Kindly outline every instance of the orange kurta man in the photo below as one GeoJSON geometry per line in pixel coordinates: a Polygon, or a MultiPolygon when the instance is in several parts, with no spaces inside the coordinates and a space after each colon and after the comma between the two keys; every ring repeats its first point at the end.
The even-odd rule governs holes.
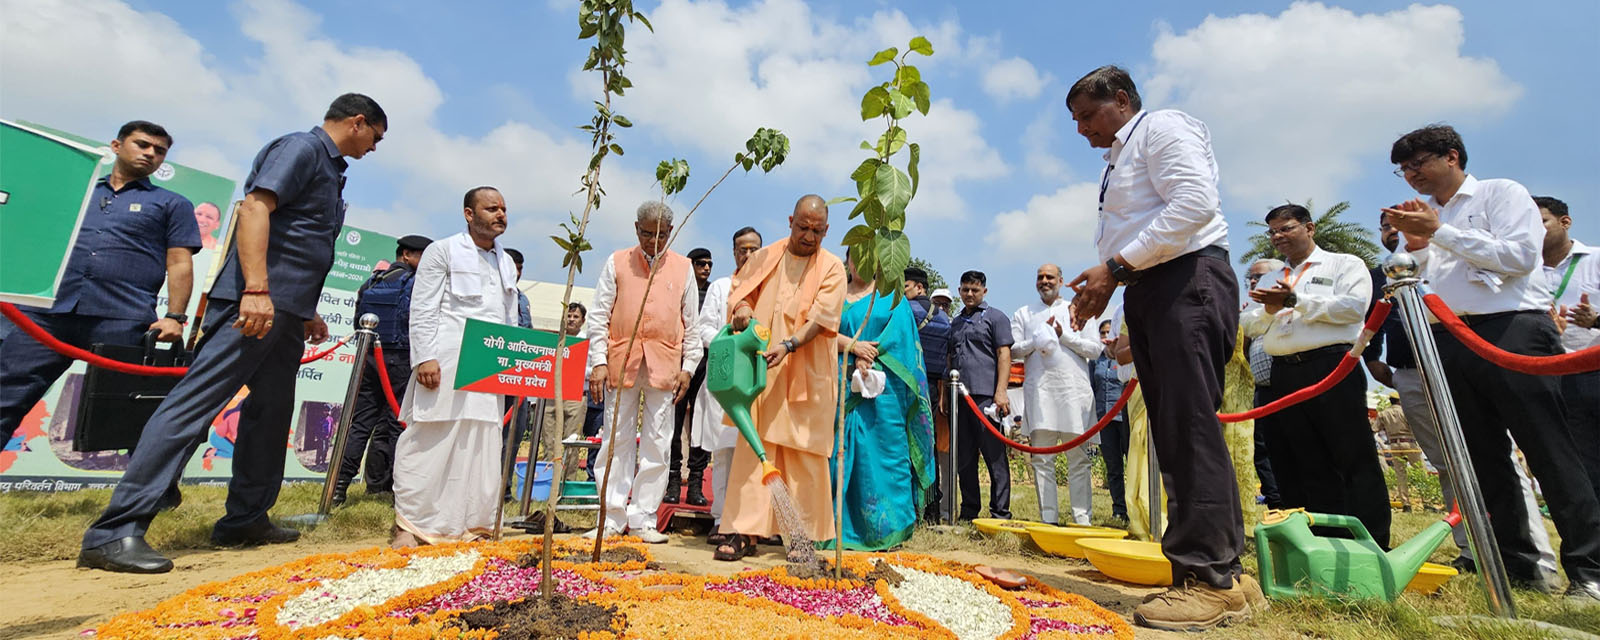
{"type": "MultiPolygon", "coordinates": [[[[832,539],[834,526],[828,461],[831,454],[839,379],[839,361],[834,341],[840,321],[846,284],[845,267],[839,258],[819,246],[826,229],[826,208],[819,197],[803,197],[791,222],[792,236],[760,249],[732,279],[729,308],[735,317],[743,306],[749,308],[750,320],[772,329],[768,360],[776,363],[769,371],[767,387],[750,411],[758,434],[798,506],[810,537],[816,541],[832,539]],[[820,217],[814,209],[802,217],[802,207],[820,206],[820,217]],[[798,342],[791,354],[783,343],[791,339],[798,342]],[[806,326],[814,322],[818,328],[808,332],[806,326]]],[[[780,533],[769,491],[762,482],[763,471],[750,446],[736,446],[729,477],[728,498],[721,529],[725,533],[764,536],[780,533]]]]}

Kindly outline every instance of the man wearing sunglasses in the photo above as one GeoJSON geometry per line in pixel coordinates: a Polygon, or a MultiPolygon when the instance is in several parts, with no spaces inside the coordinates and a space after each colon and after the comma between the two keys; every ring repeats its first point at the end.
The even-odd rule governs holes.
{"type": "MultiPolygon", "coordinates": [[[[697,397],[706,375],[706,364],[703,358],[691,379],[689,389],[675,404],[671,453],[668,466],[668,480],[662,502],[675,504],[682,501],[694,506],[705,506],[709,505],[702,488],[705,469],[710,461],[710,452],[691,443],[688,456],[687,494],[683,490],[680,470],[683,466],[684,433],[686,421],[692,418],[697,402],[697,397]]],[[[703,310],[707,296],[713,264],[711,252],[704,247],[691,250],[688,254],[696,281],[699,295],[696,313],[703,310]]]]}

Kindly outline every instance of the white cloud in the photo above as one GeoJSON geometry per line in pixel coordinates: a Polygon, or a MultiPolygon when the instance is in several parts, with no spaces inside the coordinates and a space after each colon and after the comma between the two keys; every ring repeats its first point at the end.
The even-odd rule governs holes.
{"type": "Polygon", "coordinates": [[[1065,109],[1043,109],[1038,116],[1025,127],[1020,143],[1024,151],[1024,167],[1032,176],[1058,182],[1069,177],[1071,172],[1065,161],[1052,151],[1061,144],[1055,123],[1065,117],[1065,109]]]}
{"type": "Polygon", "coordinates": [[[1021,57],[1013,57],[995,62],[984,72],[981,82],[983,90],[992,98],[1001,103],[1006,103],[1018,99],[1032,99],[1038,97],[1051,78],[1047,75],[1042,76],[1031,63],[1021,57]]]}
{"type": "MultiPolygon", "coordinates": [[[[176,137],[172,160],[242,180],[257,149],[270,137],[316,124],[332,97],[351,90],[377,98],[390,118],[390,134],[377,152],[351,166],[352,183],[376,170],[398,187],[390,201],[352,201],[349,223],[398,235],[416,231],[441,236],[460,230],[457,201],[466,188],[482,184],[497,185],[505,194],[512,213],[506,241],[530,253],[529,277],[556,278],[559,260],[538,258],[537,248],[551,247],[545,236],[581,206],[575,169],[588,163],[588,141],[565,131],[556,135],[524,122],[506,121],[478,138],[449,135],[435,124],[444,94],[418,62],[398,50],[342,45],[319,32],[320,16],[288,0],[246,0],[232,7],[244,35],[261,46],[261,53],[236,69],[220,69],[211,55],[174,20],[154,12],[139,13],[118,0],[0,0],[0,17],[6,24],[0,55],[4,59],[5,113],[17,117],[48,118],[50,125],[81,132],[103,131],[135,117],[165,123],[176,137]],[[107,101],[139,104],[137,113],[119,113],[107,101]],[[99,69],[93,84],[60,82],[99,69]],[[116,61],[116,68],[138,69],[137,73],[112,73],[106,61],[116,61]]],[[[608,159],[604,182],[609,195],[591,222],[590,236],[598,248],[630,242],[629,222],[635,205],[651,195],[651,177],[616,158],[608,159]]],[[[683,242],[695,240],[695,231],[687,228],[683,242]]]]}
{"type": "Polygon", "coordinates": [[[1417,5],[1384,14],[1361,14],[1316,3],[1296,3],[1277,16],[1255,14],[1208,18],[1195,28],[1179,34],[1164,28],[1153,45],[1151,74],[1141,85],[1147,107],[1177,106],[1208,122],[1221,167],[1223,193],[1234,201],[1228,210],[1312,197],[1325,203],[1340,200],[1340,190],[1358,176],[1388,168],[1387,150],[1397,135],[1434,121],[1475,122],[1505,113],[1523,92],[1491,59],[1467,57],[1461,51],[1465,38],[1462,13],[1454,7],[1417,5]]]}
{"type": "Polygon", "coordinates": [[[1032,196],[1023,209],[995,214],[985,241],[991,256],[1013,263],[1058,262],[1065,268],[1083,261],[1086,250],[1091,251],[1097,224],[1097,208],[1098,184],[1085,182],[1067,185],[1052,193],[1032,196]]]}
{"type": "MultiPolygon", "coordinates": [[[[779,178],[810,185],[801,189],[836,194],[852,191],[847,176],[865,156],[857,145],[882,133],[881,123],[858,121],[860,94],[887,76],[889,67],[868,68],[864,62],[881,47],[906,44],[914,35],[927,35],[937,51],[933,58],[910,57],[926,76],[943,67],[959,64],[963,60],[960,30],[953,22],[915,26],[901,11],[883,12],[847,25],[817,16],[800,0],[768,0],[736,9],[721,3],[667,0],[650,14],[655,32],[631,31],[628,75],[637,84],[617,108],[669,143],[689,145],[715,158],[730,157],[759,126],[777,128],[789,136],[793,148],[779,178]]],[[[940,97],[939,85],[933,81],[934,105],[928,117],[914,116],[904,124],[912,141],[923,144],[921,191],[913,205],[918,217],[959,220],[968,209],[957,188],[960,183],[1001,177],[1007,170],[1002,156],[982,138],[980,118],[940,97]]],[[[574,93],[589,94],[593,80],[573,73],[574,93]]]]}

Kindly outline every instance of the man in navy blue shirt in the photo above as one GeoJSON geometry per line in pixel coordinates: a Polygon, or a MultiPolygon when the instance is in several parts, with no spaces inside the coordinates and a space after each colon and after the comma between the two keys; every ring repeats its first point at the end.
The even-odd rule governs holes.
{"type": "MultiPolygon", "coordinates": [[[[1011,362],[1010,349],[1013,342],[1009,317],[986,304],[986,275],[978,271],[967,271],[962,275],[958,291],[965,306],[952,321],[947,352],[947,369],[959,370],[963,384],[981,411],[993,405],[998,416],[1005,417],[1010,411],[1007,389],[1011,362]]],[[[968,405],[963,400],[958,407],[946,407],[944,412],[959,411],[959,427],[954,434],[958,460],[957,472],[961,500],[958,519],[968,521],[978,516],[980,506],[977,460],[980,452],[988,470],[991,483],[989,511],[993,518],[1010,519],[1010,478],[1006,445],[986,429],[968,405]]],[[[940,392],[940,405],[948,404],[946,393],[940,392]]]]}
{"type": "MultiPolygon", "coordinates": [[[[85,350],[95,343],[133,345],[149,330],[159,331],[160,341],[180,340],[193,281],[192,255],[202,247],[192,203],[176,193],[153,185],[148,177],[161,166],[173,140],[162,126],[138,120],[123,125],[111,145],[116,160],[111,173],[96,181],[53,305],[49,308],[25,310],[25,314],[54,337],[85,350]],[[155,317],[156,296],[165,276],[169,302],[165,317],[155,317]]],[[[19,331],[0,344],[0,448],[10,441],[20,422],[72,362],[19,331]]]]}
{"type": "MultiPolygon", "coordinates": [[[[911,307],[923,354],[924,373],[930,390],[939,389],[945,377],[947,343],[949,338],[950,318],[944,310],[934,305],[928,294],[928,274],[923,268],[909,267],[903,271],[903,284],[904,294],[911,307]]],[[[949,521],[951,514],[944,512],[943,487],[953,470],[948,469],[948,454],[934,455],[939,481],[934,482],[925,511],[925,519],[932,521],[949,521]]],[[[942,412],[934,416],[936,430],[944,428],[948,444],[948,419],[942,412]]]]}
{"type": "Polygon", "coordinates": [[[236,238],[209,295],[211,309],[203,323],[204,335],[188,373],[176,386],[149,421],[105,512],[94,522],[84,536],[77,566],[122,572],[155,573],[171,571],[172,563],[145,543],[144,535],[157,511],[162,494],[178,479],[196,443],[213,418],[243,385],[252,391],[242,405],[225,516],[214,525],[210,541],[221,547],[295,541],[300,532],[275,526],[266,515],[281,489],[288,431],[293,419],[293,395],[304,342],[319,343],[327,338],[328,328],[315,309],[325,279],[333,263],[335,243],[344,221],[345,205],[342,195],[346,157],[359,159],[374,149],[387,130],[386,114],[374,100],[361,94],[344,94],[331,104],[321,125],[305,132],[287,134],[271,142],[257,155],[244,185],[245,198],[238,210],[236,238]]]}

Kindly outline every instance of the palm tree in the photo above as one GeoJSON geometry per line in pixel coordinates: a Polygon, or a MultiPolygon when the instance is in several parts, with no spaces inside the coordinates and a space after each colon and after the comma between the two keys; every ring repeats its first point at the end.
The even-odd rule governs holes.
{"type": "MultiPolygon", "coordinates": [[[[1370,269],[1377,266],[1378,246],[1373,238],[1373,232],[1359,224],[1338,219],[1339,215],[1351,207],[1349,201],[1341,201],[1314,219],[1315,230],[1314,240],[1317,246],[1327,251],[1354,255],[1361,258],[1370,269]]],[[[1249,264],[1259,259],[1267,258],[1284,259],[1283,255],[1274,249],[1264,231],[1249,237],[1251,247],[1241,257],[1240,264],[1249,264]]],[[[1263,228],[1267,226],[1264,222],[1252,221],[1248,225],[1263,228]]],[[[1314,211],[1313,203],[1309,198],[1304,205],[1308,210],[1314,211]]]]}

